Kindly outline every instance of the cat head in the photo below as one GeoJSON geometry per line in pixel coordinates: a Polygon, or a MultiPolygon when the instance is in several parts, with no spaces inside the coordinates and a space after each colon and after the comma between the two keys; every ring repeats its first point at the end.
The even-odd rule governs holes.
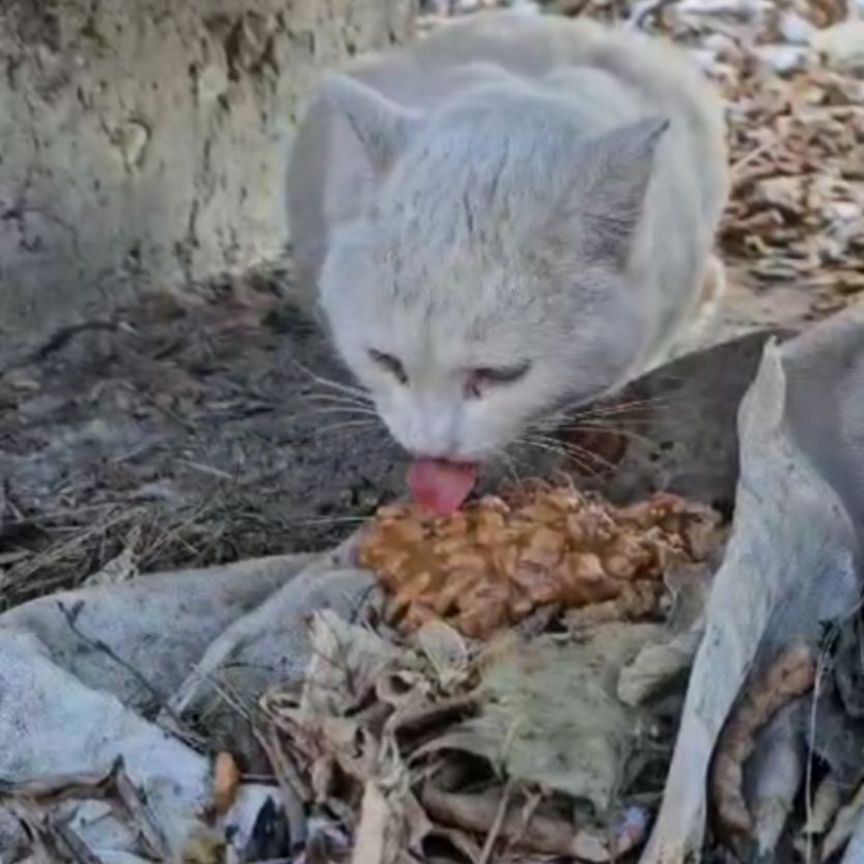
{"type": "Polygon", "coordinates": [[[668,123],[651,118],[589,138],[580,134],[562,97],[527,90],[520,84],[484,88],[454,99],[445,108],[423,114],[404,108],[352,79],[334,76],[324,87],[332,109],[345,123],[368,167],[368,201],[360,217],[334,229],[321,277],[321,302],[336,346],[357,379],[367,388],[393,437],[413,455],[480,462],[527,433],[532,423],[564,400],[581,402],[604,393],[623,382],[642,348],[641,305],[625,274],[652,169],[655,147],[668,123]]]}

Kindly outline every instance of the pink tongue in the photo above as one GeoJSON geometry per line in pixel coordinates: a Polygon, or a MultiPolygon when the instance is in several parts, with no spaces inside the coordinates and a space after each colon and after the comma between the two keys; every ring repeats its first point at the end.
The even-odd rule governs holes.
{"type": "Polygon", "coordinates": [[[476,481],[477,469],[474,464],[448,462],[443,460],[423,459],[413,462],[408,473],[408,483],[412,499],[419,505],[440,515],[448,515],[459,509],[470,493],[476,481]]]}

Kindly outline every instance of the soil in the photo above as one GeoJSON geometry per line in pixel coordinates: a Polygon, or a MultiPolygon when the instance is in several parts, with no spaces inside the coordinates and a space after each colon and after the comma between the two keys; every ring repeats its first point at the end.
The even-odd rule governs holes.
{"type": "Polygon", "coordinates": [[[337,385],[323,384],[324,376],[342,383],[346,378],[314,326],[284,304],[274,280],[252,277],[241,286],[222,284],[178,297],[168,293],[149,295],[105,321],[91,322],[60,334],[35,355],[18,362],[0,378],[0,475],[3,479],[0,566],[6,566],[5,586],[0,576],[0,609],[58,585],[76,584],[130,545],[137,565],[143,570],[222,562],[256,555],[325,547],[349,530],[350,521],[365,515],[400,488],[404,461],[378,425],[351,425],[366,420],[319,396],[340,396],[337,385]]]}

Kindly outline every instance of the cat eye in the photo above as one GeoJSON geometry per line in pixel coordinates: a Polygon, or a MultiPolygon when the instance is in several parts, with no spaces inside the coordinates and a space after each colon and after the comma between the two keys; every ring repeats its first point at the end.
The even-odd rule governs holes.
{"type": "Polygon", "coordinates": [[[389,354],[372,349],[369,349],[369,356],[375,363],[390,373],[403,385],[408,383],[408,377],[402,364],[397,358],[389,354]]]}
{"type": "Polygon", "coordinates": [[[484,389],[490,386],[512,384],[523,378],[528,372],[530,368],[530,363],[526,363],[505,367],[494,368],[490,367],[481,367],[471,370],[466,381],[466,391],[469,396],[477,399],[481,396],[484,389]]]}

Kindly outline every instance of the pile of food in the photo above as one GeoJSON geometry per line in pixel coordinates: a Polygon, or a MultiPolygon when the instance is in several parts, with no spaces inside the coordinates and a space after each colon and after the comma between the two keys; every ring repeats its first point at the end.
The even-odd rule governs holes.
{"type": "Polygon", "coordinates": [[[433,515],[415,504],[383,507],[360,543],[358,562],[376,574],[390,595],[387,619],[405,633],[413,632],[429,620],[444,620],[467,636],[480,639],[520,621],[540,607],[557,604],[565,608],[598,607],[603,617],[626,619],[649,617],[657,613],[664,593],[664,575],[674,563],[696,563],[704,559],[719,518],[712,510],[663,492],[635,506],[620,508],[570,487],[536,484],[516,490],[506,498],[486,497],[449,516],[433,515]]]}

